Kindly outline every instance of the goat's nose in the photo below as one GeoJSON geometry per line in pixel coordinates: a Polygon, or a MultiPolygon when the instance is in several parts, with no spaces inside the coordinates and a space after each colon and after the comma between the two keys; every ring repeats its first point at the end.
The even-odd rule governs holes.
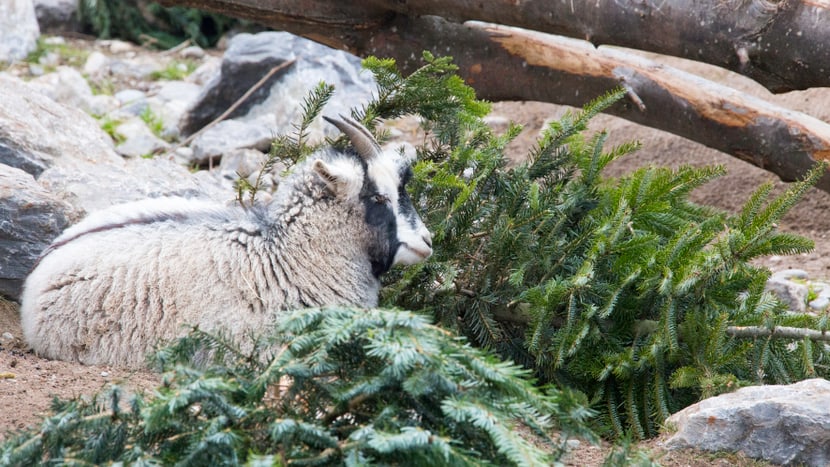
{"type": "Polygon", "coordinates": [[[432,248],[432,237],[430,232],[425,230],[422,234],[422,238],[427,245],[431,248],[432,248]]]}

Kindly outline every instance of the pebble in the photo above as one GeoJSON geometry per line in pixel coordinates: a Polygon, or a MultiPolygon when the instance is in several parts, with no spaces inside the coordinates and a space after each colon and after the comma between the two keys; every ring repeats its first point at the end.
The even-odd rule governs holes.
{"type": "Polygon", "coordinates": [[[123,104],[127,104],[141,100],[146,99],[146,95],[144,92],[134,89],[125,89],[114,94],[114,97],[123,104]]]}
{"type": "Polygon", "coordinates": [[[780,279],[801,279],[805,280],[809,278],[809,274],[805,271],[800,269],[786,269],[773,273],[772,277],[780,279]]]}
{"type": "Polygon", "coordinates": [[[128,42],[117,40],[112,40],[109,46],[110,52],[114,54],[124,53],[129,52],[134,50],[134,46],[128,42]]]}
{"type": "Polygon", "coordinates": [[[61,36],[52,36],[50,37],[45,37],[43,40],[44,43],[48,45],[62,45],[66,44],[65,38],[61,36]]]}
{"type": "Polygon", "coordinates": [[[179,54],[182,58],[191,59],[202,59],[206,55],[205,50],[198,46],[190,46],[180,50],[179,54]]]}
{"type": "Polygon", "coordinates": [[[800,269],[785,269],[773,273],[767,283],[767,290],[771,292],[790,308],[790,312],[801,313],[815,313],[824,312],[830,309],[830,283],[822,280],[812,280],[809,273],[800,269]]]}
{"type": "Polygon", "coordinates": [[[103,73],[108,62],[109,62],[109,58],[99,51],[94,51],[88,56],[83,68],[83,73],[87,75],[97,75],[103,73]]]}
{"type": "Polygon", "coordinates": [[[830,304],[830,298],[826,297],[820,297],[811,301],[810,301],[808,305],[811,310],[818,311],[823,311],[827,309],[830,304]]]}

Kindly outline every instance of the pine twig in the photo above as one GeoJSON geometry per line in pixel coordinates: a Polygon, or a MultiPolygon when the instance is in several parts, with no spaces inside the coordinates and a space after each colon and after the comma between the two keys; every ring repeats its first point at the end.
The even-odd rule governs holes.
{"type": "Polygon", "coordinates": [[[794,339],[800,339],[807,338],[813,341],[826,341],[830,342],[830,334],[825,331],[820,331],[806,328],[786,327],[782,326],[770,328],[759,326],[729,326],[726,330],[726,334],[733,337],[742,338],[769,337],[773,338],[794,339]]]}

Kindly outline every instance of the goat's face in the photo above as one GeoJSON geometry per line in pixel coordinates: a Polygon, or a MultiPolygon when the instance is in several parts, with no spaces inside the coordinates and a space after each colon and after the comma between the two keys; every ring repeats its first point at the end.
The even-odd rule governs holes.
{"type": "MultiPolygon", "coordinates": [[[[314,170],[337,192],[348,198],[356,197],[365,209],[365,220],[371,232],[371,240],[369,246],[373,272],[377,277],[396,264],[410,265],[424,260],[432,254],[431,235],[414,207],[405,185],[412,176],[412,156],[402,151],[381,151],[369,132],[361,125],[353,120],[341,116],[342,120],[326,119],[334,124],[349,137],[357,153],[356,164],[350,169],[319,161],[315,162],[314,170]],[[363,176],[343,177],[346,173],[356,173],[363,176]]],[[[349,164],[342,160],[338,164],[349,164]]]]}

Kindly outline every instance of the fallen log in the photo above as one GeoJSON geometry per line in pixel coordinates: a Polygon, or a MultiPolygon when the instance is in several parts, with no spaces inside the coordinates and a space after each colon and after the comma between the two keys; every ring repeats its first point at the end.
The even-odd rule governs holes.
{"type": "Polygon", "coordinates": [[[349,42],[361,42],[374,31],[387,28],[397,18],[437,15],[456,23],[473,20],[495,23],[587,40],[596,45],[615,45],[680,57],[716,65],[748,76],[774,92],[830,86],[830,0],[790,0],[785,2],[762,0],[573,0],[565,1],[441,0],[369,0],[361,2],[345,2],[326,0],[163,0],[164,3],[193,6],[248,19],[310,37],[320,36],[320,40],[340,43],[339,48],[350,47],[349,42]]]}
{"type": "MultiPolygon", "coordinates": [[[[628,92],[628,100],[610,108],[607,112],[631,121],[679,135],[734,156],[776,174],[784,181],[798,180],[819,160],[830,160],[830,125],[807,115],[780,107],[738,91],[624,51],[607,47],[597,48],[587,42],[515,28],[479,22],[453,23],[438,17],[396,17],[392,19],[359,16],[354,6],[342,6],[356,15],[347,23],[342,23],[345,13],[324,2],[310,2],[332,8],[324,12],[308,10],[303,22],[284,13],[301,2],[281,2],[270,15],[259,19],[274,26],[293,26],[288,29],[330,45],[348,49],[361,56],[373,55],[394,58],[405,73],[422,65],[420,58],[423,50],[453,56],[462,77],[475,88],[480,98],[490,100],[529,100],[579,106],[617,86],[623,86],[628,92]]],[[[176,2],[210,9],[243,0],[177,0],[176,2]]],[[[830,174],[818,182],[819,188],[830,192],[830,174]]]]}

